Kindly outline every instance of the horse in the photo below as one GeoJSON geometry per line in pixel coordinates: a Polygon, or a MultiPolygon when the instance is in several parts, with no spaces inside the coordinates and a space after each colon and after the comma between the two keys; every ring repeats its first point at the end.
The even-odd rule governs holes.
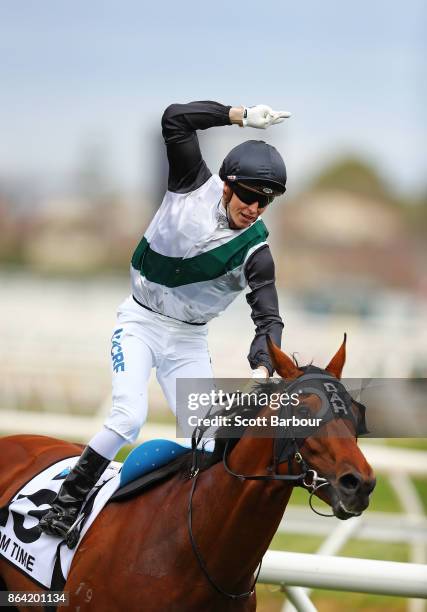
{"type": "MultiPolygon", "coordinates": [[[[100,610],[107,612],[127,611],[214,612],[251,612],[256,609],[256,573],[282,518],[294,487],[301,486],[322,499],[328,503],[336,517],[343,520],[359,514],[367,508],[375,482],[373,471],[357,445],[357,435],[365,431],[364,407],[351,398],[348,405],[352,418],[343,418],[340,413],[332,414],[315,434],[302,438],[271,438],[246,435],[219,445],[222,460],[201,471],[195,462],[196,452],[190,453],[181,470],[141,495],[122,501],[108,503],[83,538],[75,554],[64,589],[69,595],[70,610],[81,612],[100,610]]],[[[34,475],[58,460],[80,454],[82,446],[42,436],[17,435],[0,439],[0,508],[34,475]]],[[[276,372],[303,396],[303,409],[313,414],[320,410],[316,394],[304,391],[306,377],[313,383],[316,376],[339,386],[345,359],[345,336],[344,341],[325,369],[299,366],[268,339],[269,349],[276,372]]],[[[0,556],[0,590],[19,591],[43,591],[0,556]]],[[[268,406],[262,410],[266,414],[271,410],[268,406]]]]}

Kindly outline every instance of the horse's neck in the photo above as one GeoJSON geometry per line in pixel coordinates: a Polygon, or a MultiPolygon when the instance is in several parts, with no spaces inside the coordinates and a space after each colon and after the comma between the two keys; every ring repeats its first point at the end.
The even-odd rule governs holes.
{"type": "MultiPolygon", "coordinates": [[[[227,475],[223,486],[228,489],[229,494],[235,497],[241,509],[242,515],[236,522],[240,524],[246,522],[251,531],[256,531],[259,540],[263,541],[267,536],[266,549],[274,534],[282,517],[293,488],[291,484],[281,481],[266,480],[262,481],[245,480],[243,482],[232,476],[227,475]],[[254,524],[255,517],[260,521],[254,524]],[[250,507],[251,513],[246,513],[250,507]]],[[[273,461],[273,439],[266,439],[249,437],[241,439],[232,452],[228,460],[229,466],[233,472],[245,475],[271,475],[270,469],[273,461]]]]}
{"type": "MultiPolygon", "coordinates": [[[[271,540],[278,527],[292,490],[292,485],[284,482],[240,480],[226,473],[222,466],[218,465],[215,470],[215,478],[205,482],[203,504],[209,511],[209,517],[205,517],[205,525],[214,525],[203,538],[205,546],[209,548],[209,541],[215,552],[217,571],[223,570],[228,577],[233,576],[244,583],[245,579],[253,573],[268,547],[271,540]]],[[[267,467],[271,464],[273,440],[256,438],[242,438],[230,454],[228,461],[229,467],[236,473],[249,475],[260,474],[267,474],[267,467]]],[[[204,479],[202,475],[201,486],[204,479]]]]}

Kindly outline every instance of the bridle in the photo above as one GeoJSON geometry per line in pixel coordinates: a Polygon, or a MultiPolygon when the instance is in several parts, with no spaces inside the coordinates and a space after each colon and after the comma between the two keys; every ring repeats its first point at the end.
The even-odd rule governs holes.
{"type": "MultiPolygon", "coordinates": [[[[232,470],[228,464],[229,449],[231,440],[227,440],[224,448],[222,460],[223,466],[227,473],[243,482],[247,480],[258,481],[279,481],[291,483],[295,486],[300,486],[310,491],[308,503],[313,512],[321,516],[331,517],[335,514],[324,514],[315,509],[312,503],[313,497],[319,489],[331,484],[327,478],[321,477],[305,460],[300,451],[308,435],[302,438],[292,437],[274,439],[272,465],[267,468],[268,474],[240,474],[232,470]],[[277,473],[280,464],[288,462],[288,474],[277,473]],[[300,466],[301,472],[293,475],[292,470],[294,461],[300,466]]],[[[321,411],[322,417],[322,426],[333,419],[338,418],[346,419],[352,422],[357,436],[368,433],[365,420],[365,407],[351,397],[341,382],[323,370],[314,366],[308,366],[299,368],[305,373],[285,386],[288,394],[298,387],[299,394],[324,392],[321,411]],[[351,409],[351,402],[359,408],[359,418],[356,418],[351,409]]],[[[192,465],[190,469],[190,477],[193,481],[189,497],[188,512],[188,529],[192,548],[201,569],[211,586],[220,594],[234,600],[249,598],[254,592],[261,568],[262,561],[260,562],[251,587],[249,591],[237,594],[227,592],[214,581],[210,575],[205,562],[195,541],[192,526],[192,519],[193,515],[192,502],[200,470],[198,463],[198,454],[197,447],[203,435],[203,430],[196,429],[192,439],[193,455],[192,465]]],[[[287,406],[282,406],[281,413],[287,413],[287,406]]]]}

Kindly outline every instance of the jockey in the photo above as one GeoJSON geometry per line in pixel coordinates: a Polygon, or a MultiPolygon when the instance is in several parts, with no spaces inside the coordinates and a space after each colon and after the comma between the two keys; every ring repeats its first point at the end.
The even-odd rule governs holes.
{"type": "Polygon", "coordinates": [[[262,141],[249,140],[235,147],[225,158],[218,175],[212,175],[201,155],[196,130],[232,124],[264,129],[291,116],[286,112],[276,112],[266,105],[250,107],[232,107],[209,101],[170,105],[163,114],[162,126],[169,164],[168,189],[161,205],[134,253],[131,262],[132,293],[119,307],[111,348],[113,385],[112,410],[101,431],[92,438],[75,466],[65,480],[51,508],[40,521],[40,529],[49,535],[64,537],[71,548],[78,540],[71,538],[75,523],[87,495],[123,445],[135,442],[147,415],[147,387],[151,369],[155,366],[158,379],[172,412],[176,413],[176,378],[213,378],[207,342],[207,322],[220,314],[248,285],[250,290],[246,297],[256,329],[248,357],[254,377],[268,377],[274,373],[266,343],[267,334],[280,346],[283,324],[279,314],[272,255],[266,240],[268,232],[261,218],[270,203],[286,190],[286,169],[282,158],[276,149],[262,141]]]}

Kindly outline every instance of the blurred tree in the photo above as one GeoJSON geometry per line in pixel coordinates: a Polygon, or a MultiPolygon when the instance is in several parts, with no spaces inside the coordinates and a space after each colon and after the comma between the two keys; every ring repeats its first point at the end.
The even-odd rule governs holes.
{"type": "Polygon", "coordinates": [[[385,182],[375,168],[367,162],[357,157],[349,157],[337,160],[325,168],[314,180],[312,186],[315,189],[328,190],[332,189],[341,190],[372,198],[388,201],[393,200],[385,182]]]}
{"type": "MultiPolygon", "coordinates": [[[[427,235],[427,188],[421,196],[414,201],[411,206],[407,206],[406,212],[413,229],[416,234],[421,235],[424,239],[427,235]]],[[[424,242],[424,248],[426,246],[424,242]]]]}

